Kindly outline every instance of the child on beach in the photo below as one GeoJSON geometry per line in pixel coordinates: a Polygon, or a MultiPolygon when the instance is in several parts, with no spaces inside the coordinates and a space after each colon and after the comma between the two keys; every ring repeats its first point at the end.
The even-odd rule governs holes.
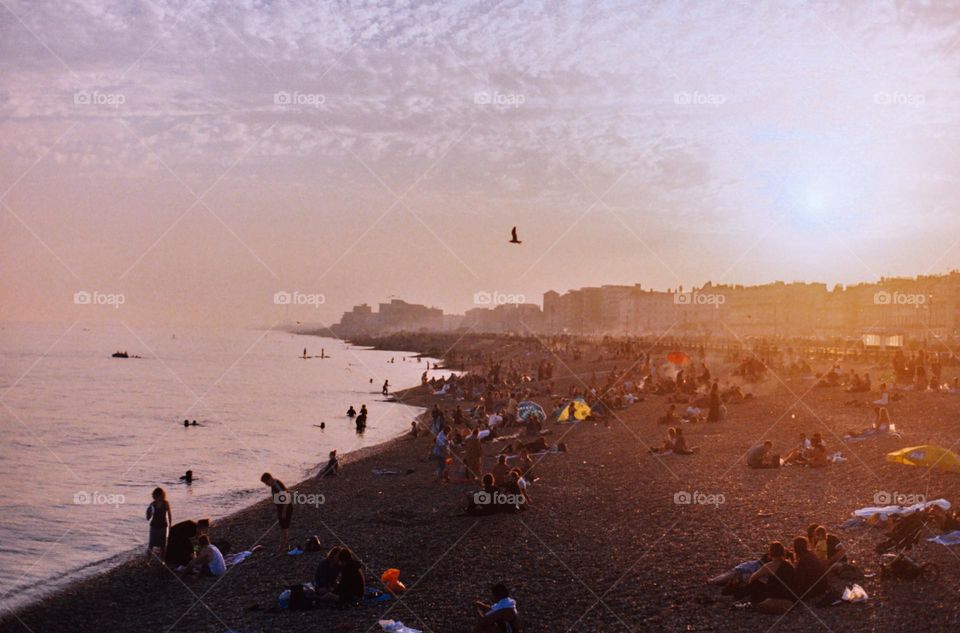
{"type": "Polygon", "coordinates": [[[153,490],[152,495],[153,500],[149,505],[146,511],[146,519],[150,521],[149,538],[147,554],[148,563],[155,547],[160,549],[159,557],[162,562],[165,557],[167,529],[172,522],[172,514],[171,507],[166,498],[166,493],[163,488],[158,487],[153,490]]]}

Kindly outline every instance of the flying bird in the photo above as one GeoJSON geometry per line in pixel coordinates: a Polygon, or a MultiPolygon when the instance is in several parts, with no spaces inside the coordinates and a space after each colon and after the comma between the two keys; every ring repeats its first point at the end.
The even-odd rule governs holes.
{"type": "Polygon", "coordinates": [[[518,239],[516,226],[515,225],[512,229],[511,234],[512,235],[511,239],[509,243],[517,244],[521,244],[523,242],[522,241],[518,239]]]}

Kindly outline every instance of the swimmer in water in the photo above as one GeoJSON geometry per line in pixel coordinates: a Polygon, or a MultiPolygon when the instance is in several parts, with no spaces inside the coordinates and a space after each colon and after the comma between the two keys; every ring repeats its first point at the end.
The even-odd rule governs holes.
{"type": "Polygon", "coordinates": [[[356,411],[352,405],[348,408],[346,415],[351,418],[352,418],[356,415],[356,411]]]}
{"type": "Polygon", "coordinates": [[[194,479],[192,470],[187,470],[185,474],[180,477],[179,479],[189,485],[192,484],[194,479]]]}
{"type": "Polygon", "coordinates": [[[319,425],[322,430],[325,429],[325,422],[321,422],[320,425],[319,425]]]}
{"type": "Polygon", "coordinates": [[[183,422],[183,426],[186,428],[190,426],[189,420],[185,419],[183,422]]]}

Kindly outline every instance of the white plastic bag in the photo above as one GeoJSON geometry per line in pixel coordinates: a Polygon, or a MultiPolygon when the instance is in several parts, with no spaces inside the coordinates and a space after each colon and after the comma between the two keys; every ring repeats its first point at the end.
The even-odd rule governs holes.
{"type": "Polygon", "coordinates": [[[845,588],[842,597],[843,601],[854,603],[859,602],[863,602],[868,599],[868,595],[862,587],[858,584],[853,584],[852,587],[845,588]]]}

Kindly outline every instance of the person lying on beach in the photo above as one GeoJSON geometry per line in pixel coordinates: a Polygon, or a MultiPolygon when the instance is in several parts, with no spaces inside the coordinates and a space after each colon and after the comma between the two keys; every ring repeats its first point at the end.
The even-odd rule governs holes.
{"type": "Polygon", "coordinates": [[[775,468],[780,468],[780,455],[771,453],[772,445],[771,441],[767,440],[753,446],[748,450],[746,459],[748,467],[756,469],[775,468]]]}
{"type": "Polygon", "coordinates": [[[202,577],[216,577],[223,576],[226,572],[226,564],[223,556],[220,550],[214,545],[210,541],[209,537],[205,534],[198,537],[198,545],[200,548],[196,558],[190,561],[185,570],[183,575],[188,575],[196,573],[202,577]]]}
{"type": "Polygon", "coordinates": [[[474,601],[473,606],[479,619],[473,630],[474,633],[520,633],[520,624],[516,601],[509,596],[509,591],[505,585],[500,582],[490,587],[494,602],[490,605],[480,601],[474,601]]]}
{"type": "Polygon", "coordinates": [[[285,554],[288,550],[288,534],[293,512],[293,504],[286,486],[278,479],[273,478],[270,473],[266,472],[261,475],[261,482],[270,488],[271,492],[271,499],[276,509],[278,523],[280,530],[280,551],[285,554]]]}
{"type": "Polygon", "coordinates": [[[317,473],[317,478],[319,478],[338,475],[340,465],[336,449],[329,452],[329,458],[328,463],[317,473]]]}
{"type": "Polygon", "coordinates": [[[673,451],[676,439],[677,429],[674,427],[669,427],[667,434],[667,439],[658,447],[650,447],[650,453],[665,453],[673,451]]]}
{"type": "Polygon", "coordinates": [[[742,562],[738,564],[733,568],[723,573],[708,579],[708,584],[724,587],[723,595],[733,595],[738,598],[746,597],[747,593],[747,587],[751,576],[770,560],[768,555],[764,554],[761,558],[742,562]]]}

